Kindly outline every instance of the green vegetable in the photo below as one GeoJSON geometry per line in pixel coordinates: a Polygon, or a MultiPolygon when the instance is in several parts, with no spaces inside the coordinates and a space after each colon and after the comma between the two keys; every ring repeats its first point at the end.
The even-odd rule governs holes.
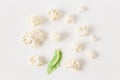
{"type": "Polygon", "coordinates": [[[47,69],[47,73],[50,74],[57,69],[60,65],[62,57],[62,52],[59,50],[55,50],[53,59],[51,60],[49,64],[47,69]]]}

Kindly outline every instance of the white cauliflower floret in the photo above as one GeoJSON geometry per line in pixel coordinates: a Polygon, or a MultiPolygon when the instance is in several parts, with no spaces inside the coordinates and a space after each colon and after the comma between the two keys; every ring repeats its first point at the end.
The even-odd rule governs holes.
{"type": "Polygon", "coordinates": [[[30,25],[35,26],[41,25],[43,22],[42,18],[37,16],[32,16],[28,18],[27,21],[30,25]]]}
{"type": "Polygon", "coordinates": [[[50,36],[50,39],[56,42],[58,42],[62,40],[62,36],[61,33],[57,32],[53,32],[50,36]]]}
{"type": "Polygon", "coordinates": [[[95,59],[97,56],[97,54],[95,50],[90,50],[88,53],[88,57],[91,59],[95,59]]]}
{"type": "Polygon", "coordinates": [[[56,21],[60,20],[61,16],[61,14],[59,10],[55,9],[51,9],[50,11],[49,9],[48,15],[50,19],[50,20],[55,21],[56,21]]]}
{"type": "Polygon", "coordinates": [[[80,6],[80,9],[79,7],[78,12],[82,13],[88,10],[88,7],[84,6],[80,6]]]}
{"type": "Polygon", "coordinates": [[[29,59],[30,64],[37,66],[41,66],[45,64],[45,58],[44,58],[41,56],[33,55],[35,56],[31,56],[29,59]]]}
{"type": "Polygon", "coordinates": [[[80,69],[82,66],[81,62],[78,60],[72,59],[67,61],[66,61],[64,65],[65,65],[65,67],[75,72],[80,70],[80,69]]]}
{"type": "Polygon", "coordinates": [[[82,43],[77,42],[73,44],[73,50],[77,52],[79,52],[83,51],[84,47],[84,44],[82,43]]]}
{"type": "Polygon", "coordinates": [[[92,35],[91,34],[90,39],[92,42],[96,42],[98,39],[98,37],[94,35],[92,35]]]}
{"type": "Polygon", "coordinates": [[[41,30],[37,29],[34,29],[30,31],[25,33],[22,38],[22,40],[25,45],[29,45],[33,47],[39,47],[42,43],[44,40],[44,34],[41,30]]]}
{"type": "Polygon", "coordinates": [[[88,36],[90,32],[89,33],[89,29],[88,26],[82,26],[78,29],[77,33],[78,31],[78,33],[81,37],[88,36]]]}
{"type": "Polygon", "coordinates": [[[75,22],[75,18],[74,20],[73,16],[69,16],[71,15],[65,17],[65,23],[69,24],[73,24],[75,22]]]}

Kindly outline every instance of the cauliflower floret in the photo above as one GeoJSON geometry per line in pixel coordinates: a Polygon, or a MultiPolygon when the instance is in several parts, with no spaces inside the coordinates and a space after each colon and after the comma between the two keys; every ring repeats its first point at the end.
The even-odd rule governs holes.
{"type": "Polygon", "coordinates": [[[25,45],[29,45],[33,47],[39,47],[42,43],[44,40],[44,34],[41,30],[37,29],[34,29],[30,31],[25,33],[22,38],[22,40],[25,45]]]}
{"type": "Polygon", "coordinates": [[[84,44],[82,43],[77,42],[73,44],[73,49],[75,52],[79,52],[83,51],[84,47],[84,44]]]}
{"type": "Polygon", "coordinates": [[[66,61],[64,65],[65,65],[65,67],[75,72],[81,70],[79,69],[83,66],[82,65],[80,61],[75,59],[71,59],[71,60],[66,61]]]}
{"type": "Polygon", "coordinates": [[[42,24],[43,22],[42,18],[37,16],[32,16],[28,18],[27,21],[30,25],[34,26],[34,27],[42,24]]]}
{"type": "Polygon", "coordinates": [[[33,55],[35,56],[30,56],[29,61],[30,64],[37,66],[41,66],[45,64],[45,58],[41,56],[33,55]]]}
{"type": "Polygon", "coordinates": [[[90,50],[88,53],[88,57],[91,59],[95,59],[97,56],[97,54],[95,50],[90,50]]]}
{"type": "Polygon", "coordinates": [[[61,33],[57,32],[53,32],[50,36],[50,39],[56,42],[58,42],[62,40],[62,36],[61,33]]]}
{"type": "Polygon", "coordinates": [[[60,20],[61,16],[61,14],[59,10],[55,9],[51,9],[48,13],[48,15],[50,19],[50,20],[55,21],[56,21],[60,20]]]}
{"type": "Polygon", "coordinates": [[[90,32],[89,33],[89,29],[88,26],[82,26],[78,29],[77,33],[78,31],[78,33],[81,37],[88,36],[90,32]]]}
{"type": "Polygon", "coordinates": [[[96,42],[98,39],[98,37],[94,35],[92,35],[91,34],[90,39],[92,42],[96,42]]]}
{"type": "Polygon", "coordinates": [[[88,10],[88,7],[84,6],[80,6],[80,7],[77,11],[81,13],[82,13],[88,10]]]}
{"type": "Polygon", "coordinates": [[[73,16],[69,16],[71,15],[65,17],[65,23],[69,24],[73,24],[75,22],[75,18],[74,20],[73,16]]]}

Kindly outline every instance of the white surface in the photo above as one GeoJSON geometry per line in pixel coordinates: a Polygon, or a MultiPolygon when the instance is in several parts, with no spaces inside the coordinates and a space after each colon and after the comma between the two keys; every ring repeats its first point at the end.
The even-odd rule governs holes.
{"type": "Polygon", "coordinates": [[[120,53],[120,21],[120,0],[0,0],[0,28],[1,26],[0,33],[1,40],[0,45],[0,80],[120,80],[120,57],[119,59],[120,53]],[[57,8],[61,9],[64,13],[65,15],[69,13],[74,14],[76,9],[81,5],[86,5],[90,8],[89,11],[81,15],[81,14],[77,15],[79,20],[75,25],[69,27],[62,22],[63,20],[59,22],[52,23],[48,23],[39,28],[46,30],[45,31],[51,32],[55,30],[54,29],[62,31],[62,30],[68,32],[69,34],[67,38],[62,42],[56,44],[53,42],[49,40],[46,41],[44,45],[40,48],[34,49],[30,47],[26,47],[22,44],[20,36],[26,31],[30,30],[32,27],[28,25],[25,21],[27,16],[36,15],[40,15],[45,16],[47,15],[47,11],[52,8],[57,8]],[[27,61],[27,57],[33,54],[37,54],[44,55],[49,59],[51,59],[55,48],[62,48],[64,54],[64,58],[67,58],[72,56],[73,55],[77,56],[78,58],[82,57],[85,61],[85,64],[83,70],[77,73],[72,73],[71,71],[64,69],[66,68],[61,67],[54,72],[53,74],[49,75],[46,74],[46,70],[47,66],[44,66],[40,68],[36,68],[35,66],[30,65],[27,61]],[[87,45],[87,49],[92,48],[98,51],[99,55],[99,57],[95,60],[89,60],[86,56],[86,51],[80,54],[76,55],[70,49],[73,42],[78,40],[77,36],[74,36],[73,32],[79,25],[84,23],[86,24],[90,24],[94,25],[94,33],[100,37],[100,41],[96,43],[92,43],[87,39],[86,38],[87,45]]]}

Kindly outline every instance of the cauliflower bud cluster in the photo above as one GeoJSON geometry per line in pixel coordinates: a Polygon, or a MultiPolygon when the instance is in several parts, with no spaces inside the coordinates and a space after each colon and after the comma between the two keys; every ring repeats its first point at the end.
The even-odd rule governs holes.
{"type": "Polygon", "coordinates": [[[32,16],[28,18],[27,17],[27,21],[30,25],[35,27],[36,26],[43,24],[43,19],[40,17],[36,16],[32,16]]]}
{"type": "Polygon", "coordinates": [[[35,55],[31,56],[29,58],[30,65],[31,64],[39,67],[40,66],[44,65],[46,62],[45,58],[41,56],[35,55]]]}
{"type": "Polygon", "coordinates": [[[49,9],[48,15],[51,21],[56,21],[60,20],[61,16],[61,14],[59,10],[57,9],[51,9],[50,11],[49,9]]]}
{"type": "Polygon", "coordinates": [[[33,47],[39,47],[42,43],[44,41],[45,35],[44,37],[44,32],[39,29],[34,29],[32,30],[27,32],[26,31],[22,37],[22,40],[25,45],[29,45],[33,47]]]}
{"type": "Polygon", "coordinates": [[[81,62],[80,61],[75,59],[71,59],[71,60],[66,61],[64,65],[65,65],[66,68],[72,70],[74,72],[76,72],[80,70],[82,66],[81,62]]]}

